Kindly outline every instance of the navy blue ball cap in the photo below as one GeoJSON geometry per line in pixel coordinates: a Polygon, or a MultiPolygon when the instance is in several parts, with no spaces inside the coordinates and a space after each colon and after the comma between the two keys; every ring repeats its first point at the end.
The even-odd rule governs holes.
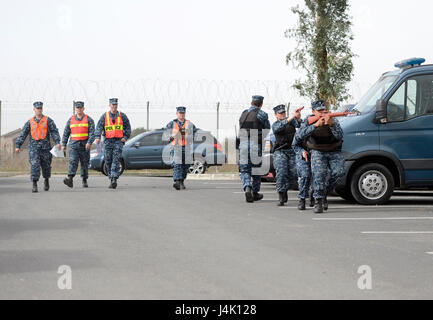
{"type": "Polygon", "coordinates": [[[80,101],[74,101],[74,107],[79,108],[83,108],[84,106],[84,102],[80,101]]]}
{"type": "Polygon", "coordinates": [[[33,105],[34,108],[41,109],[43,106],[43,102],[37,101],[38,102],[34,102],[33,105]]]}
{"type": "Polygon", "coordinates": [[[259,95],[256,95],[252,96],[252,101],[254,102],[258,101],[256,102],[263,102],[264,98],[264,97],[259,95]]]}
{"type": "Polygon", "coordinates": [[[273,108],[274,112],[280,114],[286,112],[286,106],[283,104],[281,104],[273,108]]]}
{"type": "Polygon", "coordinates": [[[118,98],[110,98],[109,101],[110,104],[117,105],[118,103],[118,98]]]}
{"type": "Polygon", "coordinates": [[[325,101],[323,100],[315,100],[317,101],[312,102],[312,110],[321,111],[321,110],[325,110],[326,108],[325,101]]]}
{"type": "Polygon", "coordinates": [[[180,106],[176,108],[176,111],[180,113],[185,113],[186,111],[186,107],[182,106],[180,106]]]}

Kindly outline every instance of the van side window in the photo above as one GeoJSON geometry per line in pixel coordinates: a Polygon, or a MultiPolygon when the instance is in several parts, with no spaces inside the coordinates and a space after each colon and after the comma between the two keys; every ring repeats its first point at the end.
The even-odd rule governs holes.
{"type": "MultiPolygon", "coordinates": [[[[421,75],[423,76],[418,76],[408,79],[408,96],[409,94],[409,82],[413,82],[416,89],[416,98],[414,101],[417,103],[415,108],[416,112],[412,115],[408,112],[407,116],[410,118],[424,115],[429,114],[433,114],[433,75],[421,75]]],[[[411,103],[408,100],[408,110],[411,103]]]]}
{"type": "Polygon", "coordinates": [[[391,97],[388,102],[387,107],[387,118],[388,122],[398,121],[402,121],[404,120],[405,100],[405,91],[406,83],[404,83],[400,85],[400,86],[397,90],[391,97]]]}
{"type": "Polygon", "coordinates": [[[427,114],[433,114],[433,74],[428,75],[423,75],[411,77],[399,87],[397,91],[392,95],[388,102],[387,109],[387,117],[389,122],[407,120],[427,114]]]}
{"type": "Polygon", "coordinates": [[[409,119],[414,117],[417,116],[419,110],[417,110],[417,81],[414,79],[409,79],[407,82],[407,89],[406,110],[406,119],[409,119]]]}

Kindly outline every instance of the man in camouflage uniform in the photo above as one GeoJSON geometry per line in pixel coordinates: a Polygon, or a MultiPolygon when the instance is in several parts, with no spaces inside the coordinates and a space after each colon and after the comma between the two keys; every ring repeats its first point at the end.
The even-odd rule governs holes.
{"type": "Polygon", "coordinates": [[[109,99],[110,111],[108,111],[101,116],[98,122],[95,132],[96,144],[100,144],[101,135],[105,135],[104,144],[104,153],[105,163],[107,171],[107,175],[110,180],[109,188],[114,190],[117,186],[117,180],[120,175],[120,165],[124,143],[128,140],[131,134],[131,128],[129,120],[125,113],[118,111],[118,99],[116,98],[109,99]]]}
{"type": "MultiPolygon", "coordinates": [[[[309,206],[312,207],[314,206],[314,202],[313,191],[311,180],[312,180],[311,165],[311,156],[310,151],[306,145],[306,139],[303,140],[299,138],[298,132],[293,139],[292,147],[296,154],[296,162],[297,174],[299,178],[298,183],[299,190],[298,195],[299,202],[298,207],[299,210],[305,210],[306,206],[305,201],[308,196],[310,200],[309,206]]],[[[301,128],[308,119],[310,115],[302,121],[301,128]]]]}
{"type": "Polygon", "coordinates": [[[177,190],[185,189],[184,180],[186,179],[189,167],[192,165],[193,145],[194,137],[197,131],[197,129],[191,121],[185,119],[186,107],[180,106],[176,108],[177,118],[169,122],[166,127],[166,133],[170,138],[171,147],[170,154],[172,160],[171,164],[173,168],[173,178],[174,182],[173,187],[177,190]]]}
{"type": "Polygon", "coordinates": [[[264,196],[259,193],[261,184],[261,174],[255,174],[254,169],[261,168],[262,146],[262,142],[265,134],[270,128],[270,124],[267,113],[261,110],[263,103],[264,97],[260,96],[252,96],[251,108],[244,110],[239,120],[239,161],[238,161],[240,176],[242,183],[242,187],[245,193],[246,201],[250,203],[252,202],[261,200],[264,196]]]}
{"type": "Polygon", "coordinates": [[[274,147],[273,158],[273,164],[276,171],[276,190],[279,196],[279,206],[283,206],[288,200],[287,190],[295,184],[297,176],[293,174],[293,169],[296,165],[295,160],[295,154],[292,148],[292,144],[293,138],[299,125],[301,115],[299,110],[295,111],[288,119],[286,116],[286,108],[284,104],[273,107],[277,121],[273,123],[272,130],[275,136],[276,140],[274,147]]]}
{"type": "Polygon", "coordinates": [[[90,158],[90,149],[95,137],[94,138],[95,127],[93,119],[89,116],[84,114],[84,102],[78,101],[74,101],[74,105],[76,113],[67,122],[64,130],[62,142],[63,150],[66,150],[69,138],[69,158],[68,177],[63,180],[64,184],[71,188],[73,187],[73,179],[76,173],[78,166],[79,161],[81,165],[82,186],[87,189],[88,185],[87,181],[88,177],[88,169],[90,158]]]}
{"type": "Polygon", "coordinates": [[[34,102],[33,104],[35,116],[26,122],[23,127],[20,135],[16,141],[16,152],[18,153],[27,136],[30,134],[29,141],[29,161],[31,165],[31,173],[30,178],[33,183],[32,192],[38,192],[37,182],[40,177],[40,170],[42,167],[42,174],[44,178],[44,190],[49,191],[49,179],[51,175],[51,165],[52,159],[50,137],[54,140],[56,146],[59,150],[61,149],[59,132],[53,120],[47,116],[43,115],[43,102],[34,102]]]}
{"type": "Polygon", "coordinates": [[[343,137],[343,132],[337,119],[326,116],[327,111],[324,100],[319,100],[312,103],[313,116],[321,116],[318,120],[310,125],[308,123],[308,119],[302,125],[297,134],[297,140],[300,141],[306,139],[306,145],[311,151],[311,165],[315,203],[314,210],[315,213],[322,213],[325,208],[326,211],[328,206],[327,199],[327,194],[333,190],[339,178],[344,177],[344,158],[341,152],[342,141],[343,137]],[[329,173],[329,179],[326,178],[329,173]]]}

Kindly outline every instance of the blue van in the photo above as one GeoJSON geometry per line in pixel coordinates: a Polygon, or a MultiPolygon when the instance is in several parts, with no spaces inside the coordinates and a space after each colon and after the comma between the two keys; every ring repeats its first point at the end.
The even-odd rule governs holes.
{"type": "Polygon", "coordinates": [[[421,65],[426,59],[418,58],[411,58],[395,64],[396,70],[384,73],[380,78],[367,92],[352,110],[356,114],[339,119],[344,132],[344,139],[342,150],[345,156],[345,164],[346,174],[340,181],[335,190],[342,198],[353,200],[364,205],[384,204],[391,198],[394,189],[424,189],[433,187],[433,65],[421,65]]]}

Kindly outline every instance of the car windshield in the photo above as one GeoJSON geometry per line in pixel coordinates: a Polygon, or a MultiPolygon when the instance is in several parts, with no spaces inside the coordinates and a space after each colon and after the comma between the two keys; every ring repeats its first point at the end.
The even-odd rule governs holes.
{"type": "Polygon", "coordinates": [[[364,95],[360,100],[358,104],[354,107],[354,111],[362,113],[367,113],[371,111],[376,105],[377,100],[381,99],[383,95],[397,78],[398,76],[392,75],[394,76],[382,76],[364,95]]]}

